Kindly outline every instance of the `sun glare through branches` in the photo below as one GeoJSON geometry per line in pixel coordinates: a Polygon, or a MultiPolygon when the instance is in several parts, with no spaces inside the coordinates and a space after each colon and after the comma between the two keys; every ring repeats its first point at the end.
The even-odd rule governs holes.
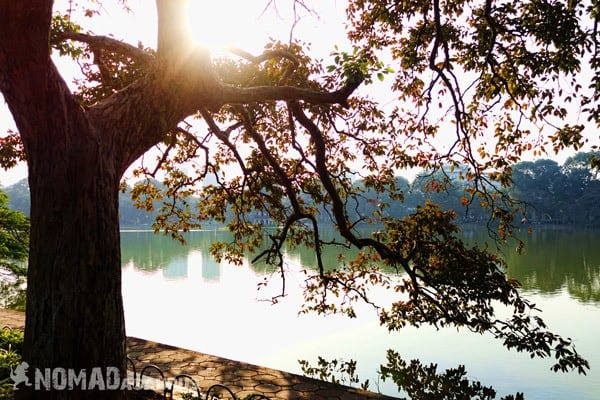
{"type": "Polygon", "coordinates": [[[216,52],[232,47],[241,48],[248,51],[260,51],[271,35],[277,37],[284,21],[273,17],[272,13],[262,13],[265,5],[265,1],[249,0],[245,1],[223,0],[210,2],[195,0],[190,0],[189,5],[189,17],[191,34],[196,42],[216,52]]]}

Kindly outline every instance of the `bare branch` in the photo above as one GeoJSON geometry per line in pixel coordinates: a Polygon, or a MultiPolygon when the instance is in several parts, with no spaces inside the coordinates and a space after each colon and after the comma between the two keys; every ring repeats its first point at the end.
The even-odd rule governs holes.
{"type": "Polygon", "coordinates": [[[255,56],[248,52],[242,49],[234,47],[230,47],[228,50],[232,53],[249,61],[256,64],[259,64],[265,61],[276,58],[284,58],[290,60],[295,66],[299,64],[298,59],[291,53],[281,50],[272,50],[266,51],[259,55],[255,56]]]}
{"type": "Polygon", "coordinates": [[[299,64],[297,57],[291,53],[283,50],[270,50],[264,51],[261,55],[255,56],[244,50],[238,48],[233,47],[229,48],[230,52],[251,62],[255,64],[259,64],[266,61],[278,58],[288,59],[292,64],[286,68],[285,72],[282,78],[282,81],[285,82],[297,68],[299,64]]]}
{"type": "Polygon", "coordinates": [[[248,171],[243,159],[239,152],[237,148],[229,139],[230,134],[233,130],[237,129],[243,125],[242,123],[237,123],[232,125],[225,130],[223,130],[217,125],[209,111],[205,109],[201,109],[200,114],[207,124],[211,132],[219,138],[230,150],[232,152],[244,174],[244,175],[248,175],[248,171]]]}

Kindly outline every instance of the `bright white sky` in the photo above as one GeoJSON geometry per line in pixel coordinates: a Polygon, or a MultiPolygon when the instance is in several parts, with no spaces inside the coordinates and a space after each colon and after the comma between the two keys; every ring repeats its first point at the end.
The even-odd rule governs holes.
{"type": "MultiPolygon", "coordinates": [[[[272,6],[263,13],[269,0],[224,0],[212,1],[190,0],[190,28],[197,41],[212,48],[214,53],[218,53],[221,47],[232,45],[258,55],[270,37],[288,42],[294,21],[290,0],[273,0],[276,7],[272,6]]],[[[89,29],[96,34],[109,35],[135,45],[139,40],[147,47],[156,47],[156,13],[154,1],[146,0],[128,0],[133,13],[125,13],[115,0],[102,0],[102,15],[92,18],[74,17],[85,29],[89,29]]],[[[294,26],[294,37],[310,43],[310,54],[317,58],[326,58],[336,44],[345,49],[351,49],[345,37],[345,0],[311,1],[316,5],[316,15],[307,16],[305,10],[300,10],[300,14],[305,16],[294,26]]],[[[26,167],[21,165],[9,171],[0,170],[0,185],[6,186],[26,177],[26,167]]],[[[14,129],[14,123],[4,102],[0,99],[0,136],[8,129],[14,129]]],[[[78,73],[78,67],[68,60],[56,60],[63,75],[69,84],[78,73]]],[[[383,104],[389,103],[393,98],[386,85],[374,85],[367,88],[383,104]]],[[[56,0],[54,10],[67,10],[68,0],[56,0]]],[[[558,162],[563,162],[570,153],[556,158],[558,162]]],[[[598,134],[592,140],[598,141],[598,134]]]]}

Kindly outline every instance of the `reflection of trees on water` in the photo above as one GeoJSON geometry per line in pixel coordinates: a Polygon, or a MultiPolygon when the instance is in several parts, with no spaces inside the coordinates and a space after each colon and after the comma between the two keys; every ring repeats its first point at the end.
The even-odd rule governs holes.
{"type": "Polygon", "coordinates": [[[164,277],[170,279],[175,279],[186,278],[188,274],[188,260],[185,258],[175,258],[161,269],[164,277]]]}
{"type": "MultiPolygon", "coordinates": [[[[322,249],[322,259],[325,269],[330,270],[336,268],[340,265],[339,255],[342,254],[346,260],[351,260],[357,257],[359,251],[355,248],[349,249],[342,246],[327,246],[322,249]]],[[[298,256],[303,266],[309,269],[314,270],[318,269],[316,256],[314,252],[303,250],[305,249],[296,249],[290,253],[298,256]]]]}
{"type": "Polygon", "coordinates": [[[219,279],[220,269],[219,264],[209,255],[210,244],[218,240],[225,240],[228,236],[227,232],[212,231],[192,232],[185,234],[187,245],[182,245],[178,242],[162,235],[146,231],[121,232],[122,265],[132,263],[135,268],[149,272],[161,270],[164,276],[171,279],[187,277],[188,259],[191,252],[197,252],[201,254],[202,266],[202,275],[208,281],[214,281],[219,279]]]}
{"type": "MultiPolygon", "coordinates": [[[[600,230],[540,229],[530,234],[522,233],[526,245],[524,253],[519,255],[512,249],[505,249],[503,255],[509,265],[508,272],[509,276],[520,281],[524,290],[545,293],[556,293],[566,287],[571,296],[585,302],[600,302],[600,230]]],[[[187,275],[188,257],[193,251],[201,253],[202,275],[206,281],[218,281],[221,267],[210,255],[209,249],[212,243],[219,240],[226,241],[230,235],[224,231],[202,231],[185,234],[189,244],[183,246],[174,240],[148,232],[122,232],[122,255],[123,265],[131,262],[139,269],[150,271],[161,269],[166,278],[183,278],[187,275]]],[[[355,249],[349,250],[343,247],[328,247],[324,250],[323,257],[326,268],[332,268],[339,265],[338,254],[343,254],[347,261],[353,259],[359,252],[355,249]]],[[[305,268],[316,269],[316,259],[314,251],[304,248],[286,249],[287,254],[292,258],[300,261],[305,268]]],[[[463,234],[468,241],[474,243],[490,242],[485,229],[472,228],[463,230],[463,234]]],[[[275,269],[262,263],[250,266],[257,273],[270,273],[275,269]]]]}
{"type": "Polygon", "coordinates": [[[600,302],[600,231],[594,230],[544,229],[539,229],[524,238],[526,246],[523,255],[518,255],[512,251],[507,251],[505,255],[509,267],[508,274],[521,282],[523,289],[537,291],[544,293],[555,293],[566,287],[571,296],[585,302],[600,302]]]}
{"type": "MultiPolygon", "coordinates": [[[[507,272],[510,277],[519,280],[524,290],[546,293],[556,293],[566,287],[571,296],[585,302],[600,302],[600,230],[560,229],[545,228],[536,230],[531,234],[524,233],[521,235],[526,245],[524,252],[520,255],[513,249],[504,249],[502,254],[509,267],[507,272]]],[[[468,243],[490,243],[491,240],[486,229],[475,226],[470,226],[462,230],[462,235],[468,243]]],[[[349,260],[353,259],[358,253],[356,249],[349,250],[342,248],[329,248],[324,251],[323,257],[326,266],[334,266],[339,264],[337,257],[340,252],[349,260]]],[[[312,252],[299,252],[303,266],[310,268],[316,268],[316,258],[312,252]]],[[[491,252],[495,246],[489,246],[491,252]]]]}
{"type": "Polygon", "coordinates": [[[172,240],[165,240],[166,238],[160,235],[155,235],[150,232],[121,232],[121,251],[122,263],[125,264],[132,262],[136,268],[146,271],[155,271],[166,266],[175,259],[184,257],[188,250],[176,241],[172,240]]]}
{"type": "Polygon", "coordinates": [[[588,265],[584,263],[582,270],[587,280],[581,281],[574,279],[568,279],[567,284],[568,290],[571,295],[585,302],[600,302],[600,263],[596,263],[595,265],[588,265]]]}

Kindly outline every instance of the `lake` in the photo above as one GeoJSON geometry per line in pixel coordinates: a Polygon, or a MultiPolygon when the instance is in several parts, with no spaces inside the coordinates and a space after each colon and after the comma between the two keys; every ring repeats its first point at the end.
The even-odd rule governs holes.
{"type": "MultiPolygon", "coordinates": [[[[451,329],[407,328],[399,332],[389,333],[378,325],[377,315],[368,307],[358,307],[358,319],[337,316],[297,315],[301,302],[302,266],[314,267],[314,253],[295,251],[286,254],[288,296],[275,305],[266,300],[280,290],[281,281],[274,275],[266,288],[257,291],[257,284],[271,273],[263,266],[250,266],[247,260],[242,266],[219,265],[209,255],[210,242],[227,238],[227,233],[218,230],[193,232],[186,235],[188,243],[185,247],[168,238],[145,231],[122,231],[123,289],[127,334],[215,355],[301,374],[297,360],[304,359],[316,363],[317,356],[357,360],[359,377],[371,381],[369,389],[391,395],[399,395],[392,382],[377,382],[375,370],[384,362],[387,348],[395,349],[406,359],[418,358],[425,363],[437,362],[440,370],[465,364],[470,379],[495,387],[499,397],[518,391],[524,392],[526,399],[551,399],[598,400],[600,396],[600,231],[563,228],[538,228],[530,235],[525,234],[526,250],[521,256],[511,249],[502,250],[509,265],[508,275],[520,281],[524,292],[543,310],[542,315],[553,331],[575,340],[577,350],[590,362],[591,372],[586,376],[550,372],[551,360],[530,359],[528,355],[507,350],[491,337],[451,329]]],[[[462,233],[468,241],[481,242],[486,234],[479,229],[467,228],[462,233]]],[[[337,250],[325,255],[330,261],[336,258],[337,250]]]]}

